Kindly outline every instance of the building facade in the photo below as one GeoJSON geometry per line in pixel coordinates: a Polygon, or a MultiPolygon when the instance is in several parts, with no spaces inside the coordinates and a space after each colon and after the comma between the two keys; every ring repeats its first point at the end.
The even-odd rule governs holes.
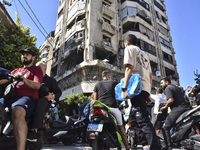
{"type": "Polygon", "coordinates": [[[78,93],[91,94],[97,81],[101,80],[101,72],[104,70],[109,70],[112,75],[112,79],[119,81],[124,75],[123,56],[124,52],[123,39],[128,34],[134,34],[139,39],[138,44],[143,51],[145,51],[150,58],[153,76],[153,87],[158,86],[161,77],[169,76],[175,84],[178,84],[179,78],[176,67],[175,54],[172,44],[172,39],[170,35],[170,30],[166,13],[166,8],[164,4],[164,0],[84,0],[60,0],[58,10],[54,41],[53,58],[51,69],[51,75],[56,78],[63,93],[61,97],[61,100],[65,98],[69,95],[78,93]]]}
{"type": "Polygon", "coordinates": [[[54,39],[54,35],[55,31],[51,31],[47,37],[45,41],[42,46],[39,47],[41,55],[40,56],[42,62],[46,63],[47,67],[46,74],[50,76],[51,74],[51,67],[53,60],[53,52],[54,42],[55,44],[54,39]]]}

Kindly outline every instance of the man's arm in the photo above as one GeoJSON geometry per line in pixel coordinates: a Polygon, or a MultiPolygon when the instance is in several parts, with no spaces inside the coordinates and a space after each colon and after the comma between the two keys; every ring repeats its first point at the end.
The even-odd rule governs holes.
{"type": "Polygon", "coordinates": [[[33,81],[25,78],[23,76],[22,78],[23,80],[22,81],[29,87],[33,89],[39,89],[40,87],[40,82],[33,81]]]}
{"type": "Polygon", "coordinates": [[[150,71],[150,88],[152,88],[152,73],[150,71]]]}
{"type": "Polygon", "coordinates": [[[7,79],[2,79],[1,81],[0,79],[0,84],[4,84],[10,81],[7,79]]]}
{"type": "Polygon", "coordinates": [[[59,101],[59,99],[62,93],[58,85],[57,81],[53,78],[52,77],[52,82],[53,86],[51,87],[53,87],[53,91],[55,98],[53,98],[57,101],[59,101]]]}
{"type": "Polygon", "coordinates": [[[92,93],[94,94],[94,100],[98,100],[98,93],[96,92],[92,93]]]}
{"type": "Polygon", "coordinates": [[[169,100],[168,98],[167,104],[160,109],[161,111],[168,108],[170,106],[171,106],[174,101],[174,100],[175,99],[171,98],[169,100]]]}
{"type": "MultiPolygon", "coordinates": [[[[133,70],[133,66],[129,64],[125,64],[126,69],[125,72],[124,83],[123,88],[127,88],[128,83],[129,79],[132,74],[133,70]]],[[[124,98],[129,99],[127,98],[132,98],[130,97],[129,97],[128,93],[125,91],[124,93],[123,91],[124,98]]],[[[127,105],[127,102],[125,102],[125,105],[127,105]]]]}

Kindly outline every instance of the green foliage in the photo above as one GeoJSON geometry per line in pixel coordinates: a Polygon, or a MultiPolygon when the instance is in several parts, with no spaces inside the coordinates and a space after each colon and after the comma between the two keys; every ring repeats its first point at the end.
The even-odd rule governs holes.
{"type": "Polygon", "coordinates": [[[21,50],[28,48],[32,49],[36,54],[36,61],[40,60],[39,59],[39,50],[36,46],[36,40],[37,40],[36,36],[34,36],[30,35],[30,28],[28,27],[26,27],[20,23],[20,20],[18,16],[16,14],[16,25],[11,25],[5,26],[1,24],[0,25],[0,49],[1,53],[0,58],[0,65],[5,68],[11,70],[22,66],[21,61],[21,54],[18,52],[21,50]]]}
{"type": "Polygon", "coordinates": [[[78,106],[79,106],[83,103],[84,99],[85,98],[89,98],[87,99],[91,98],[83,95],[85,94],[80,93],[82,94],[73,94],[69,96],[64,100],[60,102],[60,107],[62,110],[64,115],[68,115],[69,113],[68,114],[69,108],[69,104],[70,106],[71,102],[73,102],[75,97],[78,97],[79,99],[78,106]]]}

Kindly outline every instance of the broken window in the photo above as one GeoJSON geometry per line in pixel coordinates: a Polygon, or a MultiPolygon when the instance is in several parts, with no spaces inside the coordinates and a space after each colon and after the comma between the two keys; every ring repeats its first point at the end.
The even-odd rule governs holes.
{"type": "Polygon", "coordinates": [[[57,19],[61,18],[60,17],[63,13],[63,9],[61,9],[61,10],[58,14],[58,15],[57,19]]]}
{"type": "Polygon", "coordinates": [[[175,74],[175,71],[172,70],[166,67],[165,66],[165,70],[166,76],[171,76],[175,74]]]}
{"type": "Polygon", "coordinates": [[[172,56],[164,52],[163,53],[163,60],[164,60],[172,64],[173,62],[172,56]]]}
{"type": "Polygon", "coordinates": [[[123,34],[129,31],[139,31],[139,23],[135,22],[129,22],[124,25],[123,26],[123,34]]]}
{"type": "Polygon", "coordinates": [[[142,40],[139,40],[139,46],[141,49],[142,50],[152,54],[156,56],[156,52],[155,47],[148,43],[142,40]]]}
{"type": "Polygon", "coordinates": [[[103,35],[103,45],[107,46],[112,47],[111,40],[111,38],[107,36],[103,35]]]}
{"type": "Polygon", "coordinates": [[[160,36],[160,41],[163,46],[169,49],[171,49],[171,47],[170,42],[167,41],[161,37],[160,36]]]}
{"type": "Polygon", "coordinates": [[[152,72],[152,75],[156,76],[156,71],[158,70],[157,67],[157,63],[156,63],[152,61],[150,61],[151,68],[152,72]]]}
{"type": "Polygon", "coordinates": [[[162,5],[161,5],[155,0],[154,0],[154,4],[162,11],[165,12],[165,11],[162,5]]]}

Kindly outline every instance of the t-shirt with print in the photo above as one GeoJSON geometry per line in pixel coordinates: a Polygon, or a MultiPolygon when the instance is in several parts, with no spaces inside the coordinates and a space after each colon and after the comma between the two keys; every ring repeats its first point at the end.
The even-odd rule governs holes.
{"type": "Polygon", "coordinates": [[[150,62],[148,57],[147,54],[138,47],[133,45],[130,45],[126,47],[124,53],[124,64],[129,64],[133,66],[133,74],[137,73],[141,75],[142,83],[142,90],[148,92],[150,95],[151,90],[151,86],[150,75],[151,71],[150,62]]]}
{"type": "MultiPolygon", "coordinates": [[[[27,72],[25,71],[28,69],[26,68],[18,68],[12,71],[11,73],[14,74],[20,74],[24,75],[25,78],[33,81],[42,83],[43,75],[41,68],[37,66],[31,66],[33,67],[29,68],[27,72]],[[27,73],[25,74],[24,74],[25,72],[27,73]]],[[[32,96],[36,101],[38,98],[38,91],[37,89],[33,89],[29,87],[25,84],[23,84],[25,83],[21,81],[17,84],[16,89],[16,96],[32,96]]],[[[18,81],[15,81],[15,85],[16,83],[18,81]]]]}

